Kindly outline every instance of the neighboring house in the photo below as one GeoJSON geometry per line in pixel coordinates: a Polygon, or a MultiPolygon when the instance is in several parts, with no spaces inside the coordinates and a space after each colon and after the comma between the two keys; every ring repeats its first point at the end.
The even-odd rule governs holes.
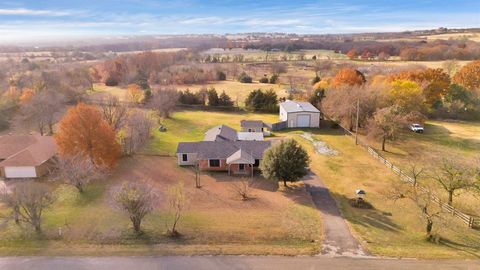
{"type": "Polygon", "coordinates": [[[6,178],[35,178],[43,176],[47,173],[50,162],[57,152],[57,147],[54,138],[50,136],[30,135],[5,135],[0,137],[0,176],[6,178]]]}
{"type": "Polygon", "coordinates": [[[237,132],[236,130],[225,125],[219,125],[208,130],[205,134],[204,141],[263,141],[264,139],[263,132],[237,132]]]}
{"type": "Polygon", "coordinates": [[[311,104],[307,102],[299,102],[290,100],[286,100],[285,102],[280,103],[280,120],[286,121],[288,128],[307,127],[319,127],[320,123],[320,116],[321,114],[319,110],[311,104]]]}
{"type": "Polygon", "coordinates": [[[199,142],[180,142],[177,149],[178,165],[188,165],[192,166],[198,164],[200,170],[219,171],[228,171],[229,174],[244,175],[252,175],[254,169],[259,166],[260,162],[263,158],[264,151],[270,147],[271,141],[203,141],[199,142]]]}

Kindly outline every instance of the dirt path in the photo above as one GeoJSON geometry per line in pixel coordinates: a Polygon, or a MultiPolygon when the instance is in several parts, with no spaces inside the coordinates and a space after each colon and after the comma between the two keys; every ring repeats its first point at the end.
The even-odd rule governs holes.
{"type": "Polygon", "coordinates": [[[322,254],[338,256],[365,256],[367,255],[356,238],[352,234],[349,228],[328,189],[320,178],[320,177],[311,172],[303,179],[303,180],[306,185],[307,191],[311,194],[313,202],[322,214],[325,233],[325,240],[322,249],[322,254]]]}

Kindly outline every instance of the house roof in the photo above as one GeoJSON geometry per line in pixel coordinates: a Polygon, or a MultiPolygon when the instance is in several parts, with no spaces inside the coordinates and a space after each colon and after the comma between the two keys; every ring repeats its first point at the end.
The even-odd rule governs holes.
{"type": "Polygon", "coordinates": [[[255,159],[246,151],[242,149],[240,149],[234,153],[226,159],[226,163],[229,164],[253,164],[255,163],[255,159]]]}
{"type": "Polygon", "coordinates": [[[208,130],[205,134],[204,141],[234,141],[238,140],[237,134],[236,130],[225,125],[220,125],[215,127],[208,130]]]}
{"type": "Polygon", "coordinates": [[[265,150],[270,147],[271,143],[270,141],[202,141],[200,142],[183,142],[179,143],[177,149],[177,153],[197,153],[199,159],[226,159],[232,155],[236,152],[241,149],[247,153],[248,153],[255,159],[262,159],[265,150]]]}
{"type": "Polygon", "coordinates": [[[304,112],[320,113],[320,111],[310,103],[308,102],[301,102],[289,100],[285,100],[287,101],[280,103],[280,105],[287,113],[304,112]]]}
{"type": "Polygon", "coordinates": [[[40,165],[54,156],[57,152],[57,147],[54,138],[50,136],[30,135],[6,135],[4,136],[0,136],[0,159],[4,159],[0,163],[0,167],[13,166],[36,166],[40,165]]]}
{"type": "Polygon", "coordinates": [[[260,120],[241,120],[241,127],[246,128],[262,128],[264,127],[271,128],[271,126],[267,124],[260,120]]]}

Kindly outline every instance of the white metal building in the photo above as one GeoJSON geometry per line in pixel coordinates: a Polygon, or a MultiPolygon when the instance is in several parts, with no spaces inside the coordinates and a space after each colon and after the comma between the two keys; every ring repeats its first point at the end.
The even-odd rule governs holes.
{"type": "Polygon", "coordinates": [[[287,128],[304,128],[309,127],[314,128],[318,128],[320,124],[320,120],[321,114],[319,110],[310,103],[306,102],[299,102],[290,100],[286,100],[285,102],[280,103],[280,120],[287,122],[287,128]]]}

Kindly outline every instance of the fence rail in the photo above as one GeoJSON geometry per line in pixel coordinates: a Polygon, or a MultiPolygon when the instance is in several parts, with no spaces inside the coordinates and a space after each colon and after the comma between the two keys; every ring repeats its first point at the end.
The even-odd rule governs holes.
{"type": "MultiPolygon", "coordinates": [[[[381,155],[374,149],[367,144],[357,139],[358,145],[366,149],[369,154],[391,169],[395,174],[397,174],[402,181],[415,185],[423,191],[427,191],[424,187],[418,186],[414,179],[405,173],[391,162],[381,155]]],[[[448,204],[443,202],[440,198],[432,194],[432,201],[438,204],[441,209],[449,213],[450,213],[464,223],[470,228],[476,228],[480,227],[480,218],[469,215],[462,212],[452,206],[448,204]]],[[[339,125],[345,132],[345,133],[351,137],[356,135],[347,129],[340,125],[339,125]]]]}

